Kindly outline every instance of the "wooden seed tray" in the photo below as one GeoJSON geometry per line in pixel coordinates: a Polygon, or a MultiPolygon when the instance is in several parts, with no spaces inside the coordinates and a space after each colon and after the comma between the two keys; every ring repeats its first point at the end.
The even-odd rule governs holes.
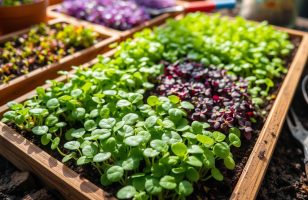
{"type": "MultiPolygon", "coordinates": [[[[244,168],[237,184],[230,198],[231,200],[255,199],[265,174],[276,144],[287,113],[301,75],[306,63],[308,52],[308,35],[303,32],[277,27],[277,29],[284,31],[293,36],[301,37],[302,39],[298,49],[293,59],[288,72],[282,84],[276,99],[265,123],[261,131],[250,156],[244,168]],[[262,153],[262,157],[258,156],[262,153]]],[[[102,189],[87,180],[82,178],[76,173],[23,137],[18,133],[3,123],[0,123],[0,153],[18,167],[22,169],[31,171],[37,175],[51,187],[57,189],[66,199],[91,199],[95,200],[102,199],[110,199],[102,189]]],[[[22,102],[33,95],[35,90],[15,100],[18,102],[22,102]]],[[[0,108],[0,114],[7,110],[5,105],[0,108]]],[[[108,56],[113,56],[114,50],[103,55],[108,56]]],[[[66,80],[64,76],[57,78],[58,81],[66,80]]],[[[47,88],[48,84],[43,87],[47,88]]]]}
{"type": "Polygon", "coordinates": [[[154,26],[159,25],[163,23],[170,17],[174,16],[174,14],[163,14],[155,17],[147,21],[146,21],[139,25],[131,29],[125,31],[121,31],[101,25],[89,22],[85,20],[81,20],[79,19],[57,11],[55,10],[61,6],[61,4],[55,4],[57,5],[49,6],[47,9],[47,14],[49,17],[60,18],[58,19],[63,19],[77,23],[79,23],[85,26],[93,27],[96,30],[102,31],[106,33],[120,37],[122,41],[128,38],[133,36],[133,34],[145,28],[154,26]]]}
{"type": "MultiPolygon", "coordinates": [[[[57,72],[60,70],[70,70],[73,65],[79,65],[88,61],[94,58],[99,54],[110,50],[109,45],[115,41],[119,40],[119,38],[102,31],[96,30],[99,34],[102,39],[101,41],[88,48],[74,53],[63,58],[58,62],[36,69],[25,75],[20,76],[12,80],[5,84],[0,84],[0,106],[34,89],[38,86],[44,84],[46,79],[53,79],[58,76],[57,72]]],[[[3,43],[14,37],[29,32],[30,28],[19,31],[0,37],[0,43],[3,43]]],[[[67,21],[63,19],[55,19],[48,22],[49,26],[58,23],[66,23],[75,25],[79,25],[75,23],[67,21]]]]}

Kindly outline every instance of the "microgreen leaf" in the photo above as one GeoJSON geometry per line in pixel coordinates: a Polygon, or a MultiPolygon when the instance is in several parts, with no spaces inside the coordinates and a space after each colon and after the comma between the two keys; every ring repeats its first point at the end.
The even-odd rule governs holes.
{"type": "Polygon", "coordinates": [[[116,182],[120,180],[124,174],[124,169],[122,167],[118,166],[113,166],[109,168],[106,173],[107,175],[108,180],[112,182],[116,182]]]}
{"type": "Polygon", "coordinates": [[[153,195],[161,193],[162,189],[162,187],[160,185],[159,179],[158,181],[156,178],[150,177],[146,179],[145,186],[146,191],[150,193],[151,194],[155,194],[153,195]]]}
{"type": "Polygon", "coordinates": [[[70,141],[64,144],[64,148],[71,150],[75,150],[79,149],[80,145],[81,144],[77,141],[70,141]]]}
{"type": "Polygon", "coordinates": [[[178,186],[177,191],[177,193],[181,196],[188,196],[193,192],[193,188],[191,183],[185,180],[183,181],[181,181],[178,186]]]}
{"type": "Polygon", "coordinates": [[[185,156],[185,155],[187,152],[187,146],[183,143],[177,142],[179,143],[172,144],[171,148],[173,153],[178,156],[185,156]]]}
{"type": "Polygon", "coordinates": [[[109,129],[114,128],[112,127],[116,124],[116,120],[113,118],[109,118],[107,119],[103,119],[99,122],[99,126],[103,129],[109,129]]]}
{"type": "Polygon", "coordinates": [[[47,134],[47,133],[49,129],[47,126],[37,126],[33,128],[32,131],[34,134],[38,135],[42,135],[47,134]]]}
{"type": "Polygon", "coordinates": [[[111,153],[110,152],[107,152],[103,153],[99,153],[94,156],[93,159],[94,162],[102,162],[110,158],[111,157],[111,153]]]}
{"type": "Polygon", "coordinates": [[[136,192],[137,193],[136,189],[132,186],[128,185],[129,186],[126,186],[120,189],[117,193],[117,197],[120,199],[130,199],[135,196],[136,192]]]}
{"type": "Polygon", "coordinates": [[[175,189],[177,185],[176,182],[175,178],[173,176],[169,176],[167,175],[161,178],[159,183],[161,187],[162,187],[169,190],[175,189]]]}

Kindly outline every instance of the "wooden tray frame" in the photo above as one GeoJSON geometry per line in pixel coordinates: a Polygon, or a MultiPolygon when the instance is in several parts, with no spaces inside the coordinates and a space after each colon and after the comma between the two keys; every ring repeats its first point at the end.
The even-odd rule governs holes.
{"type": "MultiPolygon", "coordinates": [[[[277,29],[284,31],[291,35],[297,36],[302,38],[300,45],[293,59],[288,72],[282,84],[276,99],[257,140],[253,149],[231,196],[231,200],[255,199],[267,169],[276,144],[287,113],[301,75],[306,63],[308,52],[308,34],[300,31],[277,27],[277,29]]],[[[91,199],[95,200],[102,199],[110,199],[104,193],[102,189],[85,179],[80,178],[77,174],[57,160],[23,137],[18,133],[3,123],[0,123],[0,153],[18,167],[24,170],[32,171],[36,174],[51,187],[55,188],[63,194],[65,198],[70,199],[74,196],[74,199],[91,199]]],[[[16,102],[22,102],[33,95],[35,90],[17,99],[16,102]]],[[[0,108],[0,115],[8,109],[5,105],[0,108]]],[[[112,56],[115,50],[113,50],[103,55],[108,56],[112,56]]],[[[66,80],[64,76],[57,78],[58,81],[66,80]]],[[[44,85],[45,89],[49,85],[44,85]]]]}
{"type": "MultiPolygon", "coordinates": [[[[59,62],[55,63],[36,69],[25,75],[20,76],[10,81],[6,84],[0,84],[0,105],[2,105],[9,101],[14,99],[32,90],[36,87],[45,83],[45,80],[54,78],[58,77],[57,71],[62,70],[70,70],[73,65],[79,65],[95,58],[98,54],[103,53],[110,50],[109,45],[114,42],[118,41],[120,38],[109,34],[101,30],[94,30],[101,35],[104,39],[90,47],[74,53],[63,58],[59,62]]],[[[0,37],[0,43],[4,42],[12,38],[25,33],[31,29],[29,28],[19,31],[0,37]]],[[[68,21],[64,19],[53,19],[48,22],[49,26],[60,22],[76,25],[78,26],[78,24],[74,22],[68,21]]]]}
{"type": "Polygon", "coordinates": [[[62,4],[55,4],[57,5],[48,6],[47,11],[47,15],[50,17],[56,18],[63,19],[77,23],[79,23],[85,26],[93,27],[95,29],[99,31],[102,31],[121,38],[121,42],[122,41],[133,36],[133,34],[143,29],[148,27],[152,27],[156,25],[159,25],[163,23],[169,18],[174,16],[174,14],[163,14],[144,22],[141,24],[131,29],[125,31],[121,31],[101,25],[89,22],[85,20],[81,20],[77,18],[55,11],[55,9],[59,7],[62,4]]]}

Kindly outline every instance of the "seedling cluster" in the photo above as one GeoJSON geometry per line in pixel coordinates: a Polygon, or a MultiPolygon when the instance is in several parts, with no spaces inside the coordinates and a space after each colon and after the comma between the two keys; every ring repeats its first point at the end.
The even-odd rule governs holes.
{"type": "Polygon", "coordinates": [[[196,13],[188,15],[180,20],[170,20],[167,24],[152,31],[147,29],[137,34],[134,38],[120,44],[112,59],[99,57],[99,61],[90,68],[76,68],[74,75],[67,75],[66,82],[48,81],[51,85],[48,89],[38,88],[35,96],[21,104],[12,102],[8,104],[10,111],[6,112],[2,121],[16,126],[39,138],[42,145],[48,146],[63,156],[63,162],[73,161],[78,165],[90,165],[96,169],[103,187],[120,187],[116,195],[120,199],[144,200],[149,199],[184,199],[193,193],[196,184],[213,178],[219,181],[223,180],[222,170],[232,170],[236,166],[232,150],[241,147],[241,143],[250,139],[256,117],[260,115],[260,109],[267,104],[262,100],[274,87],[274,79],[288,71],[283,60],[290,53],[292,46],[286,34],[276,30],[264,23],[260,25],[238,18],[232,21],[228,19],[196,13]]]}
{"type": "Polygon", "coordinates": [[[0,6],[19,6],[24,4],[28,4],[37,2],[40,0],[0,0],[0,6]]]}
{"type": "Polygon", "coordinates": [[[37,25],[30,29],[30,31],[17,37],[11,39],[0,45],[0,84],[6,83],[15,78],[41,67],[57,62],[62,58],[68,55],[75,53],[76,51],[84,49],[94,44],[99,38],[98,34],[92,30],[84,27],[71,25],[64,23],[57,23],[56,25],[50,26],[43,24],[37,25]]]}
{"type": "Polygon", "coordinates": [[[190,101],[194,105],[194,109],[190,112],[189,116],[191,120],[203,121],[209,123],[214,130],[226,132],[233,127],[238,127],[246,137],[247,139],[251,139],[252,127],[252,121],[255,121],[254,116],[254,109],[247,90],[247,82],[242,79],[238,80],[233,76],[227,74],[225,70],[221,70],[210,67],[206,67],[202,64],[187,60],[177,62],[174,64],[164,63],[164,74],[159,77],[156,89],[156,93],[164,96],[171,95],[175,95],[179,97],[183,100],[190,101]]]}

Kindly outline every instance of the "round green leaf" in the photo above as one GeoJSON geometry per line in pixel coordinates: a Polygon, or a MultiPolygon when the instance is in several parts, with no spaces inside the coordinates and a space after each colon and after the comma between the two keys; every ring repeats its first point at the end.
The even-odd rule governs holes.
{"type": "Polygon", "coordinates": [[[186,175],[187,179],[191,181],[192,182],[197,182],[199,179],[200,178],[199,173],[195,168],[191,167],[189,167],[186,172],[186,175]]]}
{"type": "Polygon", "coordinates": [[[215,141],[220,142],[224,141],[226,137],[223,133],[216,131],[213,132],[213,136],[215,140],[215,141]]]}
{"type": "Polygon", "coordinates": [[[182,142],[182,138],[178,133],[174,131],[169,131],[171,132],[164,133],[162,136],[162,140],[167,143],[170,144],[179,143],[177,142],[182,142]]]}
{"type": "Polygon", "coordinates": [[[99,126],[103,129],[111,129],[116,123],[116,119],[112,118],[107,118],[109,119],[103,119],[99,122],[99,126]]]}
{"type": "Polygon", "coordinates": [[[176,182],[175,178],[172,176],[167,175],[161,178],[159,183],[161,187],[165,188],[166,189],[171,190],[175,189],[177,185],[176,182]]]}
{"type": "Polygon", "coordinates": [[[223,176],[220,171],[216,168],[212,168],[211,170],[211,174],[216,180],[221,181],[223,180],[223,176]]]}
{"type": "Polygon", "coordinates": [[[73,115],[76,119],[80,120],[84,118],[86,111],[85,109],[80,107],[81,108],[75,108],[77,109],[73,111],[73,115]]]}
{"type": "Polygon", "coordinates": [[[47,134],[47,133],[49,129],[47,126],[37,126],[33,128],[32,131],[35,135],[42,135],[47,134]]]}
{"type": "Polygon", "coordinates": [[[115,90],[106,90],[102,92],[104,93],[103,94],[107,95],[108,96],[113,96],[117,94],[117,91],[115,90]]]}
{"type": "Polygon", "coordinates": [[[231,127],[233,128],[230,128],[229,133],[233,133],[234,134],[238,137],[240,137],[241,134],[239,129],[235,127],[231,127]]]}
{"type": "Polygon", "coordinates": [[[239,137],[235,134],[234,133],[230,133],[228,137],[229,137],[229,140],[232,145],[239,148],[241,145],[241,141],[239,137]]]}
{"type": "Polygon", "coordinates": [[[159,183],[159,182],[156,178],[150,177],[151,178],[147,178],[145,184],[145,188],[147,192],[154,195],[158,194],[162,192],[162,188],[159,183]]]}
{"type": "Polygon", "coordinates": [[[29,112],[31,114],[35,116],[40,116],[42,113],[43,115],[44,109],[38,108],[32,108],[34,109],[30,109],[29,112]]]}
{"type": "Polygon", "coordinates": [[[122,119],[123,122],[124,120],[125,124],[130,125],[134,125],[137,121],[139,117],[137,114],[133,113],[128,113],[130,114],[126,114],[122,119]]]}
{"type": "Polygon", "coordinates": [[[61,128],[65,127],[67,124],[66,122],[59,122],[55,124],[56,127],[61,128]]]}
{"type": "Polygon", "coordinates": [[[53,98],[49,100],[48,100],[46,104],[47,108],[52,109],[54,109],[60,106],[60,104],[58,100],[59,99],[53,98]]]}
{"type": "Polygon", "coordinates": [[[91,162],[91,159],[86,157],[87,156],[80,156],[82,157],[78,158],[77,163],[77,165],[81,166],[79,165],[84,165],[91,162]]]}
{"type": "Polygon", "coordinates": [[[130,199],[134,197],[137,192],[135,188],[133,186],[127,185],[129,186],[126,186],[120,189],[117,193],[117,197],[120,199],[130,199]]]}
{"type": "Polygon", "coordinates": [[[71,150],[75,150],[79,149],[80,145],[81,144],[77,141],[70,141],[64,144],[64,148],[71,150]]]}
{"type": "Polygon", "coordinates": [[[92,131],[96,129],[97,125],[95,121],[93,120],[87,120],[84,124],[84,126],[85,130],[90,131],[92,131]]]}
{"type": "Polygon", "coordinates": [[[177,108],[174,108],[170,109],[168,113],[169,113],[170,118],[172,121],[176,121],[180,120],[183,116],[184,115],[183,111],[177,108]]]}
{"type": "Polygon", "coordinates": [[[50,115],[46,118],[45,123],[47,126],[54,126],[59,120],[57,119],[59,118],[54,115],[50,115]]]}
{"type": "Polygon", "coordinates": [[[127,107],[131,105],[131,104],[132,103],[127,100],[121,99],[123,100],[119,100],[116,105],[116,106],[120,108],[127,107]]]}
{"type": "Polygon", "coordinates": [[[109,152],[105,152],[103,153],[99,153],[94,156],[93,159],[94,162],[102,162],[110,158],[111,157],[111,153],[109,152]]]}
{"type": "Polygon", "coordinates": [[[70,160],[75,157],[76,157],[76,153],[74,152],[73,152],[69,154],[64,157],[63,156],[62,162],[64,163],[70,160]]]}
{"type": "Polygon", "coordinates": [[[170,101],[171,102],[174,104],[176,104],[180,102],[180,98],[178,96],[172,95],[170,96],[168,96],[168,98],[170,101]]]}
{"type": "Polygon", "coordinates": [[[169,146],[163,141],[161,140],[155,139],[157,140],[153,140],[150,142],[150,146],[154,149],[161,152],[165,152],[168,151],[169,146]]]}
{"type": "Polygon", "coordinates": [[[98,149],[96,145],[92,144],[90,145],[85,145],[82,149],[82,151],[83,155],[89,158],[91,158],[97,153],[98,149]]]}
{"type": "Polygon", "coordinates": [[[124,143],[129,146],[139,146],[139,144],[143,142],[144,138],[143,137],[139,135],[134,135],[136,136],[131,136],[124,139],[124,143]]]}
{"type": "Polygon", "coordinates": [[[85,133],[86,132],[84,128],[78,128],[80,129],[76,129],[72,131],[71,136],[75,138],[81,138],[85,133]]]}
{"type": "Polygon", "coordinates": [[[192,194],[193,190],[193,187],[191,183],[185,180],[183,182],[182,180],[179,184],[177,189],[177,193],[181,196],[190,196],[188,195],[192,194]]]}
{"type": "Polygon", "coordinates": [[[202,123],[197,121],[193,121],[191,126],[193,130],[193,133],[196,134],[202,134],[203,128],[203,124],[202,123]]]}
{"type": "Polygon", "coordinates": [[[124,170],[129,171],[129,170],[133,170],[139,167],[139,159],[133,158],[134,157],[129,157],[129,158],[122,162],[122,166],[124,170]]]}
{"type": "Polygon", "coordinates": [[[202,162],[195,156],[189,156],[186,161],[186,163],[192,166],[198,167],[202,167],[202,162]]]}
{"type": "Polygon", "coordinates": [[[224,164],[228,169],[233,170],[235,167],[235,162],[231,156],[230,155],[228,156],[224,159],[224,164]]]}
{"type": "Polygon", "coordinates": [[[41,143],[44,145],[48,145],[52,138],[52,134],[48,133],[49,134],[44,134],[41,138],[41,143]]]}
{"type": "Polygon", "coordinates": [[[132,103],[134,104],[139,102],[139,101],[143,100],[143,95],[136,93],[130,93],[128,96],[128,100],[132,103]]]}
{"type": "Polygon", "coordinates": [[[211,146],[215,143],[214,139],[211,138],[211,137],[204,135],[202,135],[198,134],[197,136],[196,134],[196,139],[203,144],[207,146],[211,146]]]}
{"type": "Polygon", "coordinates": [[[153,127],[156,123],[158,118],[155,116],[151,116],[147,118],[145,122],[145,126],[148,128],[149,128],[153,127]]]}
{"type": "Polygon", "coordinates": [[[157,157],[155,156],[159,155],[160,152],[151,148],[146,148],[143,152],[144,156],[149,157],[157,157]]]}
{"type": "Polygon", "coordinates": [[[57,148],[60,142],[60,139],[61,138],[57,137],[52,140],[51,149],[53,150],[57,148]]]}
{"type": "Polygon", "coordinates": [[[103,174],[100,179],[100,183],[104,186],[108,186],[112,184],[112,182],[108,180],[107,175],[105,174],[103,174]]]}
{"type": "Polygon", "coordinates": [[[122,167],[118,166],[112,166],[112,167],[108,169],[106,173],[107,175],[108,180],[112,182],[116,182],[120,181],[123,176],[124,173],[124,169],[122,167]]]}
{"type": "Polygon", "coordinates": [[[93,136],[98,136],[98,139],[103,140],[111,136],[111,132],[110,129],[96,129],[92,131],[91,134],[93,136]]]}
{"type": "Polygon", "coordinates": [[[148,97],[147,101],[148,105],[152,106],[159,105],[160,102],[157,96],[152,96],[148,97]]]}
{"type": "Polygon", "coordinates": [[[194,109],[194,105],[193,105],[190,103],[186,101],[182,101],[184,102],[181,102],[181,107],[188,110],[193,110],[194,109]]]}
{"type": "Polygon", "coordinates": [[[214,145],[213,151],[215,154],[216,155],[221,158],[226,158],[230,153],[230,149],[227,143],[224,142],[220,143],[215,144],[215,147],[214,145]]]}
{"type": "Polygon", "coordinates": [[[178,142],[179,143],[172,144],[171,149],[174,154],[178,156],[185,156],[187,152],[187,147],[184,143],[178,142]]]}
{"type": "Polygon", "coordinates": [[[203,154],[204,152],[204,151],[200,146],[196,145],[192,145],[188,147],[188,153],[193,154],[203,154]]]}
{"type": "Polygon", "coordinates": [[[73,90],[72,90],[70,94],[71,94],[72,97],[77,98],[82,94],[82,90],[80,89],[75,89],[73,90]]]}

